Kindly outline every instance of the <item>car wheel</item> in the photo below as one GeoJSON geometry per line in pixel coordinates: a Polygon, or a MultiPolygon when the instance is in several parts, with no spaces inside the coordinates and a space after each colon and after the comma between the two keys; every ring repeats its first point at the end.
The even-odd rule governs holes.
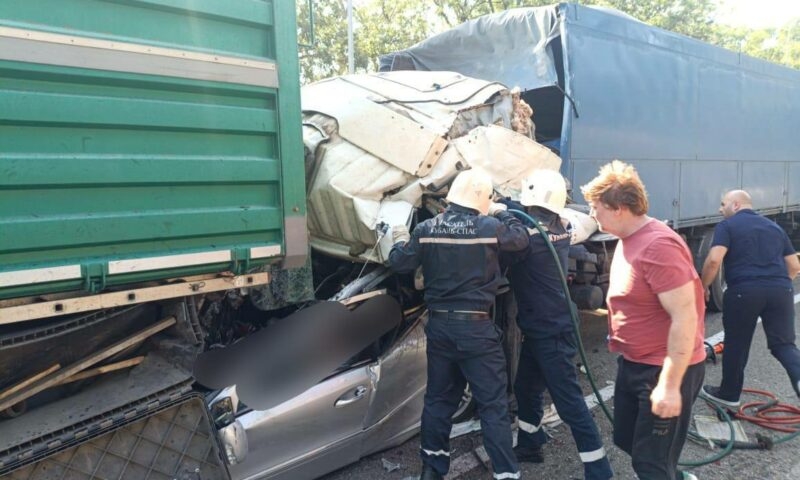
{"type": "Polygon", "coordinates": [[[453,423],[458,423],[469,420],[474,416],[476,409],[476,404],[469,385],[468,383],[465,388],[457,409],[452,418],[453,423]]]}

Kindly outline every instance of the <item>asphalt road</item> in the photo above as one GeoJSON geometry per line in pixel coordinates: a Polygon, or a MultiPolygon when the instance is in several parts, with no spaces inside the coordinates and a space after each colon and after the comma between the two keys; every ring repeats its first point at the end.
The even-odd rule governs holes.
{"type": "MultiPolygon", "coordinates": [[[[752,479],[800,480],[800,437],[792,441],[777,445],[771,450],[735,450],[733,454],[713,463],[690,469],[700,479],[731,480],[752,479]]],[[[418,453],[419,435],[399,447],[376,454],[322,478],[326,480],[409,480],[416,479],[420,468],[418,453]]],[[[567,425],[561,424],[547,429],[553,439],[544,447],[545,464],[522,464],[522,479],[564,479],[583,478],[582,468],[567,425]]],[[[767,350],[763,329],[758,326],[746,373],[745,387],[770,391],[777,395],[780,400],[793,405],[800,405],[783,369],[767,350]]],[[[605,348],[606,322],[603,314],[587,313],[582,316],[582,335],[590,366],[598,387],[610,391],[616,370],[616,358],[605,348]]],[[[447,479],[470,480],[491,478],[491,474],[477,461],[474,450],[481,446],[480,432],[475,432],[458,437],[452,441],[452,467],[447,479]]],[[[623,479],[635,479],[628,456],[612,444],[611,425],[600,408],[595,406],[592,412],[604,438],[605,447],[617,477],[623,479]]],[[[708,458],[719,451],[688,442],[682,454],[682,462],[696,461],[708,458]]],[[[706,337],[712,337],[722,331],[721,314],[709,313],[706,318],[706,337]]],[[[706,383],[717,385],[721,374],[721,366],[706,363],[706,383]]],[[[784,434],[769,431],[744,423],[743,428],[752,441],[757,431],[775,438],[784,434]]],[[[694,406],[694,415],[713,415],[713,411],[699,399],[694,406]]],[[[800,298],[800,294],[795,298],[796,330],[800,333],[800,298]]],[[[587,397],[592,391],[584,375],[582,381],[587,397]]],[[[800,282],[795,282],[795,291],[800,291],[800,282]]],[[[742,397],[745,403],[749,397],[742,397]]]]}

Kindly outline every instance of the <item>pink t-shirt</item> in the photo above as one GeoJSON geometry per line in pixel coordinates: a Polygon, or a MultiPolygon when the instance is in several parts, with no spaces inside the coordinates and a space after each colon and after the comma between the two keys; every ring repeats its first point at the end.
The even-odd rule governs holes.
{"type": "Polygon", "coordinates": [[[671,229],[660,221],[652,220],[636,232],[619,242],[613,256],[610,273],[610,282],[607,300],[609,311],[609,350],[620,353],[629,361],[652,365],[662,365],[667,354],[667,342],[671,319],[660,303],[657,294],[675,289],[691,281],[694,285],[696,310],[699,319],[691,361],[692,365],[705,360],[704,337],[704,325],[705,305],[701,282],[694,266],[691,253],[683,240],[671,229]]]}

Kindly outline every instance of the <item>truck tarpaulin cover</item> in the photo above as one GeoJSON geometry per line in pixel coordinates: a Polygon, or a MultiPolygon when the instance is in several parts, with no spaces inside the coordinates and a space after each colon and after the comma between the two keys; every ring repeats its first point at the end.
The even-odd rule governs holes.
{"type": "Polygon", "coordinates": [[[380,61],[380,71],[399,70],[442,70],[458,72],[470,77],[501,82],[509,87],[518,86],[524,90],[534,89],[557,84],[557,75],[553,54],[548,45],[560,36],[559,11],[557,5],[544,7],[512,9],[495,15],[488,15],[464,23],[452,29],[425,40],[405,50],[381,56],[380,61]]]}

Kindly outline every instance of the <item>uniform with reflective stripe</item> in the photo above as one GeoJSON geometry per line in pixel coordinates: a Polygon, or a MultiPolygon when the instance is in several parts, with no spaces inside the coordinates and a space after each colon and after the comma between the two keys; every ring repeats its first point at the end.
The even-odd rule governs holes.
{"type": "Polygon", "coordinates": [[[497,290],[501,282],[501,275],[498,263],[498,251],[518,251],[527,245],[527,232],[518,220],[506,212],[499,213],[497,218],[479,215],[474,210],[452,205],[445,212],[418,224],[412,233],[410,241],[401,246],[395,246],[389,254],[390,267],[399,272],[413,272],[416,267],[422,264],[425,281],[425,299],[429,308],[439,310],[488,312],[493,304],[497,290]]]}
{"type": "Polygon", "coordinates": [[[421,264],[425,281],[425,298],[431,313],[426,328],[428,371],[428,380],[422,417],[421,456],[424,464],[444,476],[449,471],[452,416],[459,405],[467,381],[471,386],[480,416],[485,448],[494,468],[494,479],[519,479],[519,470],[512,448],[512,435],[508,410],[506,363],[498,330],[493,320],[487,313],[492,308],[501,279],[498,257],[500,251],[522,250],[528,244],[528,235],[521,223],[506,212],[499,213],[497,218],[479,215],[477,211],[452,205],[443,213],[416,226],[409,241],[395,244],[389,255],[391,267],[399,272],[412,272],[421,264]]]}
{"type": "MultiPolygon", "coordinates": [[[[524,335],[515,387],[518,404],[519,427],[518,448],[525,449],[539,447],[547,441],[547,436],[541,428],[543,413],[543,392],[547,389],[562,420],[569,425],[582,462],[586,479],[607,479],[613,476],[598,430],[585,403],[572,359],[576,352],[573,328],[557,265],[539,230],[533,229],[530,234],[530,247],[521,254],[503,255],[503,263],[512,263],[509,272],[512,287],[519,306],[518,323],[524,335]]],[[[569,247],[569,236],[558,215],[535,207],[529,213],[545,228],[565,271],[569,247]]],[[[510,203],[509,208],[522,209],[521,205],[510,203]]]]}

